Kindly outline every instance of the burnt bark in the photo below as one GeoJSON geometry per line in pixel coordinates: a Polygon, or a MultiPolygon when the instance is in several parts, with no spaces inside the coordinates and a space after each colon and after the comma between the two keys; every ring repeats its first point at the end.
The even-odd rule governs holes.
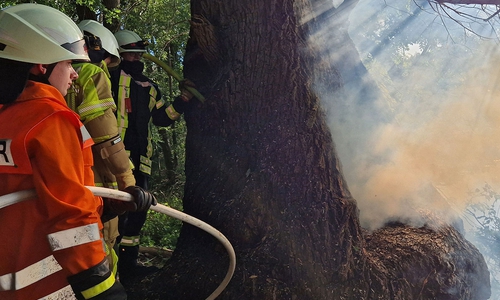
{"type": "MultiPolygon", "coordinates": [[[[313,90],[313,84],[327,84],[335,91],[340,91],[344,84],[342,74],[320,56],[331,53],[320,52],[308,43],[308,34],[320,28],[322,16],[344,17],[353,1],[345,1],[346,6],[335,8],[330,1],[229,0],[225,1],[193,0],[191,34],[186,53],[184,71],[206,98],[205,103],[195,102],[185,114],[188,130],[186,142],[186,179],[184,211],[214,226],[230,240],[236,251],[237,263],[234,277],[219,299],[433,299],[430,295],[441,295],[442,285],[465,293],[440,299],[486,299],[480,281],[488,277],[486,266],[480,253],[451,228],[394,226],[369,234],[360,227],[356,202],[350,195],[319,100],[313,90]],[[449,280],[443,277],[453,265],[457,265],[449,280]],[[460,271],[459,262],[467,266],[467,273],[460,271]],[[326,15],[315,15],[316,8],[321,8],[326,15]],[[398,255],[403,257],[398,265],[392,257],[398,255]],[[431,246],[438,239],[441,246],[431,246]]],[[[227,269],[228,259],[224,249],[213,237],[190,225],[184,225],[175,251],[161,272],[148,278],[130,294],[130,299],[205,299],[220,283],[227,269]]],[[[345,27],[331,28],[340,43],[347,33],[345,27]]],[[[338,47],[353,47],[344,43],[338,47]]]]}
{"type": "Polygon", "coordinates": [[[384,227],[366,236],[367,247],[366,252],[372,265],[376,265],[383,270],[388,281],[389,299],[489,299],[490,295],[489,274],[486,270],[484,259],[475,246],[462,237],[454,227],[432,221],[427,225],[417,228],[397,222],[388,224],[384,227]]]}

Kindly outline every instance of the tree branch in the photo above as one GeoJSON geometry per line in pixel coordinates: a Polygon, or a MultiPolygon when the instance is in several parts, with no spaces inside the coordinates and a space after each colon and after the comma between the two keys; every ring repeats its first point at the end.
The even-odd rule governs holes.
{"type": "Polygon", "coordinates": [[[466,5],[478,4],[481,5],[500,5],[500,0],[433,0],[436,2],[440,4],[449,3],[449,4],[466,5]]]}

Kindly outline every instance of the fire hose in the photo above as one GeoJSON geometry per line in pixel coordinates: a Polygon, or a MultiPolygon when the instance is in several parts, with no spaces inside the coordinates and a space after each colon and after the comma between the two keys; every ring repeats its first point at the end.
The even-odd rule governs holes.
{"type": "MultiPolygon", "coordinates": [[[[220,232],[210,225],[194,217],[174,209],[158,203],[156,206],[151,206],[151,210],[170,216],[197,227],[214,236],[217,240],[223,244],[229,256],[229,267],[225,277],[215,291],[206,298],[206,300],[214,300],[226,287],[234,274],[236,262],[236,258],[234,250],[227,238],[220,232]]],[[[0,209],[2,208],[37,196],[36,191],[32,189],[30,190],[24,190],[0,196],[0,209]]],[[[91,186],[86,186],[94,195],[124,201],[133,201],[133,196],[125,192],[106,188],[91,186]]]]}
{"type": "MultiPolygon", "coordinates": [[[[155,63],[161,67],[179,82],[183,81],[184,80],[181,75],[180,75],[176,72],[169,66],[168,65],[157,58],[153,56],[146,52],[146,53],[143,54],[143,58],[147,59],[155,63]]],[[[194,88],[192,87],[186,86],[185,88],[193,95],[197,98],[202,102],[206,101],[205,100],[204,96],[200,93],[194,88]]]]}

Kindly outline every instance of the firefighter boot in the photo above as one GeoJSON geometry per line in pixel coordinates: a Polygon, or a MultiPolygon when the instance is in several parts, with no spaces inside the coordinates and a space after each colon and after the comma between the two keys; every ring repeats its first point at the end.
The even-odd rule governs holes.
{"type": "Polygon", "coordinates": [[[118,262],[118,271],[119,279],[123,286],[127,289],[135,283],[140,281],[148,275],[153,273],[159,270],[156,266],[149,266],[149,267],[138,264],[138,260],[139,246],[121,246],[120,244],[119,251],[120,254],[118,262]]]}
{"type": "Polygon", "coordinates": [[[134,270],[137,265],[137,261],[139,250],[139,245],[133,246],[121,246],[120,244],[119,248],[118,271],[120,282],[125,286],[126,286],[132,283],[134,275],[134,270]]]}

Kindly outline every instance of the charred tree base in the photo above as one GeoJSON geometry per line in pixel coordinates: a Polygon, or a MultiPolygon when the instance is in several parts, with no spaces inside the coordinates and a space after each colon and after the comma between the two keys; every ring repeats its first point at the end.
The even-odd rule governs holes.
{"type": "MultiPolygon", "coordinates": [[[[397,299],[401,300],[424,299],[454,300],[462,299],[477,300],[488,299],[490,295],[490,286],[489,273],[485,262],[480,252],[454,228],[446,225],[436,227],[428,225],[417,228],[398,222],[394,222],[372,233],[365,233],[366,245],[358,257],[365,256],[350,271],[352,275],[346,282],[330,282],[328,287],[322,286],[321,289],[330,291],[328,299],[397,299]]],[[[227,270],[228,260],[223,247],[210,237],[203,234],[190,232],[190,238],[182,241],[192,245],[184,251],[175,253],[163,270],[144,279],[129,289],[129,300],[178,299],[201,300],[207,298],[210,292],[215,290],[222,280],[227,270]]],[[[234,279],[218,299],[313,299],[305,294],[299,297],[294,291],[297,286],[289,286],[292,281],[284,282],[281,274],[269,275],[287,266],[280,266],[280,259],[272,256],[271,243],[264,243],[252,250],[239,252],[237,268],[234,279]]],[[[314,296],[316,287],[311,283],[309,294],[314,296]]]]}
{"type": "Polygon", "coordinates": [[[391,299],[438,299],[442,300],[463,299],[479,300],[490,298],[490,282],[488,269],[481,253],[454,228],[446,225],[438,228],[432,228],[428,226],[417,228],[399,223],[393,223],[366,236],[366,250],[370,264],[385,273],[391,299]]]}

